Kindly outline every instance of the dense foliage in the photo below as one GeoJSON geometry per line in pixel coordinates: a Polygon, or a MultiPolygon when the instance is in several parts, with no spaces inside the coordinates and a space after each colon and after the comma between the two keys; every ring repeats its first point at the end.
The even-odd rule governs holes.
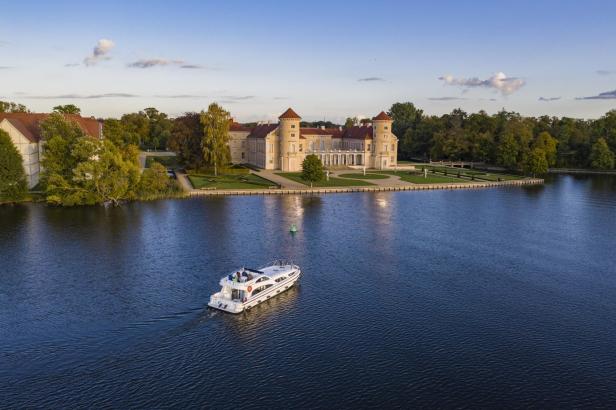
{"type": "Polygon", "coordinates": [[[12,102],[10,102],[0,101],[0,113],[6,113],[25,112],[29,112],[29,111],[25,105],[12,102]]]}
{"type": "Polygon", "coordinates": [[[9,135],[5,131],[0,129],[0,202],[10,202],[22,200],[25,196],[27,192],[27,186],[23,164],[23,158],[11,140],[9,135]]]}
{"type": "Polygon", "coordinates": [[[156,108],[147,108],[137,113],[131,113],[123,115],[119,120],[111,118],[104,121],[104,129],[103,131],[105,138],[112,140],[117,145],[124,145],[129,144],[136,145],[143,149],[150,150],[166,149],[173,125],[173,121],[168,118],[167,114],[159,112],[156,108]]]}
{"type": "Polygon", "coordinates": [[[302,163],[302,169],[301,178],[305,181],[310,182],[311,186],[315,182],[323,180],[324,176],[323,165],[319,157],[313,154],[311,154],[306,156],[306,157],[302,163]]]}
{"type": "Polygon", "coordinates": [[[81,109],[75,105],[73,104],[68,104],[64,105],[60,105],[53,107],[53,111],[56,112],[67,114],[71,114],[80,115],[81,113],[81,109]]]}
{"type": "Polygon", "coordinates": [[[48,203],[65,206],[107,203],[116,204],[124,200],[145,199],[168,195],[178,191],[177,185],[168,177],[163,166],[156,165],[140,174],[138,159],[138,148],[130,144],[117,144],[111,139],[98,139],[85,135],[77,124],[67,119],[60,113],[54,113],[41,123],[41,134],[44,140],[44,148],[42,162],[43,169],[41,183],[48,203]]]}
{"type": "Polygon", "coordinates": [[[217,104],[212,102],[209,106],[207,111],[201,113],[200,117],[200,121],[203,128],[203,138],[201,144],[203,159],[205,166],[213,167],[215,176],[219,167],[223,167],[230,163],[231,157],[230,151],[228,143],[229,138],[230,114],[217,104]]]}
{"type": "Polygon", "coordinates": [[[400,140],[399,146],[401,159],[446,159],[484,162],[530,173],[537,173],[544,168],[544,159],[550,167],[570,167],[575,168],[598,167],[604,169],[611,169],[609,158],[616,150],[616,109],[596,120],[585,120],[562,117],[523,117],[517,113],[504,111],[489,116],[485,111],[469,114],[459,108],[442,116],[432,116],[426,115],[411,103],[395,103],[388,113],[394,119],[393,130],[400,140]],[[598,142],[594,156],[590,152],[598,142]],[[593,162],[599,155],[603,160],[593,162]],[[603,138],[605,145],[599,142],[603,138]]]}

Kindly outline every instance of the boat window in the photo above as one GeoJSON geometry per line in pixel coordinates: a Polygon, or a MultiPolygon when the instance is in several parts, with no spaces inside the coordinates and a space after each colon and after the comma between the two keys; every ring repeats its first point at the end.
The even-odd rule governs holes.
{"type": "Polygon", "coordinates": [[[264,285],[252,291],[252,295],[254,296],[255,295],[272,286],[274,286],[271,284],[267,284],[269,285],[264,285]]]}
{"type": "Polygon", "coordinates": [[[264,276],[260,278],[254,283],[257,283],[271,279],[268,277],[264,276]]]}
{"type": "Polygon", "coordinates": [[[289,276],[290,277],[296,274],[296,271],[294,271],[290,273],[289,276]]]}
{"type": "Polygon", "coordinates": [[[277,282],[277,283],[282,281],[288,278],[286,277],[280,277],[276,279],[275,282],[277,282]]]}

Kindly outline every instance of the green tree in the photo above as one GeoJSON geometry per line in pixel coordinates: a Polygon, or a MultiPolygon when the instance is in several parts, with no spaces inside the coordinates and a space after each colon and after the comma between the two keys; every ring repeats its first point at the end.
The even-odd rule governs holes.
{"type": "Polygon", "coordinates": [[[228,144],[229,135],[230,119],[229,113],[216,103],[211,103],[206,112],[201,112],[200,119],[203,130],[203,138],[201,146],[205,166],[210,166],[214,168],[214,174],[217,175],[218,167],[223,167],[230,162],[230,152],[228,144]]]}
{"type": "Polygon", "coordinates": [[[161,164],[155,161],[151,166],[143,171],[139,184],[139,196],[144,199],[153,198],[172,189],[173,184],[167,174],[166,168],[161,164]]]}
{"type": "Polygon", "coordinates": [[[557,149],[558,141],[550,135],[547,131],[542,131],[537,137],[533,145],[535,149],[536,147],[544,151],[546,156],[547,161],[549,166],[554,166],[557,161],[557,149]]]}
{"type": "Polygon", "coordinates": [[[533,148],[530,152],[525,161],[523,167],[524,172],[533,176],[540,175],[547,173],[548,169],[548,162],[545,151],[540,148],[533,148]]]}
{"type": "Polygon", "coordinates": [[[97,140],[86,137],[79,140],[73,150],[73,155],[81,160],[73,171],[73,180],[79,193],[83,192],[85,196],[78,196],[79,199],[86,198],[86,203],[90,203],[90,198],[96,203],[110,203],[117,206],[122,200],[135,199],[135,189],[139,181],[140,176],[138,166],[130,161],[126,161],[119,149],[109,140],[97,140]]]}
{"type": "Polygon", "coordinates": [[[10,113],[25,112],[29,112],[29,111],[25,105],[12,102],[10,102],[0,101],[0,113],[10,113]]]}
{"type": "Polygon", "coordinates": [[[68,120],[60,113],[53,113],[40,123],[41,135],[43,139],[43,154],[41,162],[43,169],[41,176],[41,185],[45,190],[48,180],[53,176],[56,185],[61,185],[72,178],[72,170],[76,166],[76,162],[71,153],[72,147],[77,140],[85,135],[79,126],[72,121],[68,120]],[[60,178],[64,180],[60,182],[60,178]]]}
{"type": "Polygon", "coordinates": [[[110,140],[118,147],[124,147],[128,145],[133,145],[138,146],[140,139],[138,133],[130,131],[125,123],[121,120],[110,118],[104,120],[103,125],[103,132],[104,138],[110,140]]]}
{"type": "Polygon", "coordinates": [[[590,157],[590,163],[592,168],[597,169],[613,169],[615,164],[615,158],[614,154],[610,149],[605,139],[600,137],[592,146],[590,157]]]}
{"type": "Polygon", "coordinates": [[[58,105],[54,107],[53,106],[53,111],[56,112],[67,114],[73,114],[80,115],[81,113],[81,109],[75,105],[73,104],[67,104],[65,105],[58,105]]]}
{"type": "Polygon", "coordinates": [[[409,128],[414,129],[421,120],[423,115],[423,110],[416,108],[412,102],[405,102],[403,103],[396,103],[392,105],[389,111],[389,116],[393,119],[392,132],[399,137],[403,136],[409,128]]]}
{"type": "Polygon", "coordinates": [[[199,113],[187,113],[182,116],[174,119],[170,137],[168,143],[168,148],[177,153],[178,157],[183,163],[192,168],[197,169],[203,167],[203,155],[201,145],[203,138],[203,127],[201,124],[199,113]]]}
{"type": "Polygon", "coordinates": [[[168,140],[171,135],[171,131],[173,124],[166,114],[158,111],[157,109],[151,107],[146,109],[143,111],[148,121],[148,133],[146,143],[146,148],[152,148],[155,150],[166,147],[168,140]]]}
{"type": "Polygon", "coordinates": [[[23,159],[10,137],[5,131],[0,129],[0,202],[9,201],[18,201],[23,199],[27,192],[27,186],[25,174],[23,166],[23,159]]]}
{"type": "Polygon", "coordinates": [[[307,155],[302,163],[302,169],[301,178],[306,181],[310,182],[310,186],[312,187],[314,182],[321,181],[324,177],[323,165],[319,157],[313,154],[309,154],[311,155],[307,155]]]}
{"type": "Polygon", "coordinates": [[[357,117],[347,117],[345,121],[344,127],[346,128],[350,128],[358,124],[358,120],[357,117]]]}
{"type": "Polygon", "coordinates": [[[505,167],[511,169],[515,169],[518,163],[519,146],[514,135],[511,133],[506,133],[502,138],[497,148],[497,153],[496,157],[497,161],[497,164],[505,167]]]}

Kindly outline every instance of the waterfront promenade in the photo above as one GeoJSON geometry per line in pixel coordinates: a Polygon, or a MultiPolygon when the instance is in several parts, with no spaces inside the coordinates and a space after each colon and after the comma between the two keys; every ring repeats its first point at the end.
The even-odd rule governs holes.
{"type": "Polygon", "coordinates": [[[238,189],[232,190],[218,189],[212,189],[204,190],[188,188],[190,184],[185,174],[180,174],[178,177],[188,196],[209,196],[232,195],[283,195],[287,194],[302,195],[359,192],[407,191],[440,190],[467,189],[475,189],[519,186],[540,185],[544,183],[544,180],[539,178],[529,178],[517,180],[490,182],[446,183],[422,184],[412,184],[408,183],[404,185],[397,184],[387,185],[358,186],[336,187],[305,187],[258,189],[238,189]]]}

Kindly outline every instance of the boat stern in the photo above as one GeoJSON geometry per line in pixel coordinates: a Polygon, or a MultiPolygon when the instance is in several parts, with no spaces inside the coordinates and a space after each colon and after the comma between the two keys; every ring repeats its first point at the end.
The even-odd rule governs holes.
{"type": "Polygon", "coordinates": [[[218,292],[210,297],[208,304],[209,307],[227,312],[236,314],[241,313],[244,309],[244,304],[238,301],[234,301],[224,297],[220,292],[218,292]]]}

